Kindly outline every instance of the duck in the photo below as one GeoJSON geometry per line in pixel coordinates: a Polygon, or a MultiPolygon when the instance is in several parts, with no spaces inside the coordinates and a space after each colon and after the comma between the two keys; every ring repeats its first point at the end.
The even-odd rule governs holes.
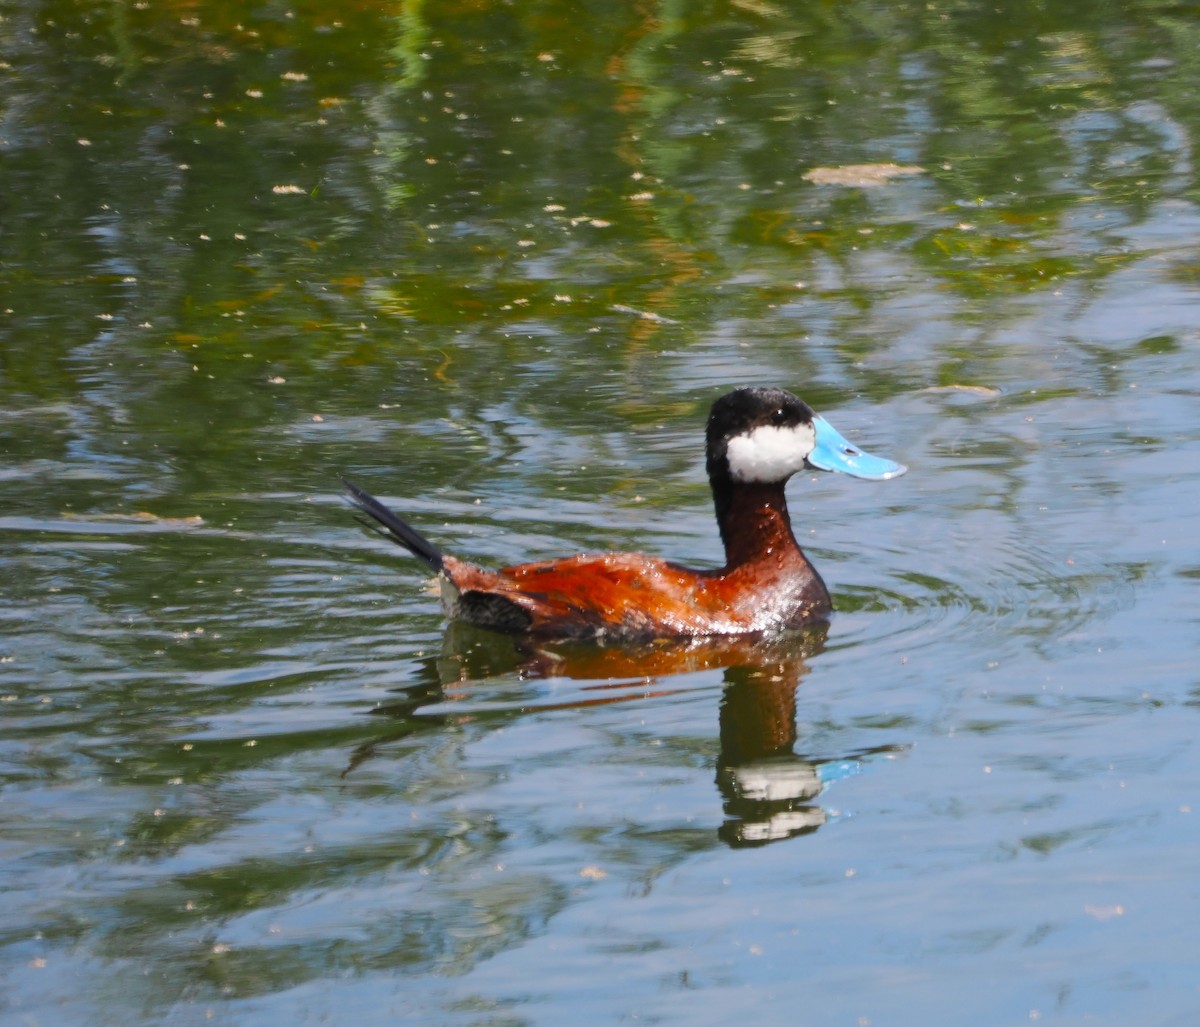
{"type": "Polygon", "coordinates": [[[645,553],[584,554],[490,569],[449,555],[367,491],[343,477],[349,500],[362,516],[361,522],[409,552],[436,576],[446,617],[497,631],[536,638],[623,643],[739,636],[764,636],[828,622],[833,606],[826,583],[798,544],[789,517],[785,489],[790,477],[803,470],[835,472],[866,480],[889,480],[907,472],[903,464],[867,453],[851,443],[799,397],[780,387],[746,386],[728,392],[713,402],[706,426],[706,465],[725,562],[720,568],[698,569],[645,553]]]}

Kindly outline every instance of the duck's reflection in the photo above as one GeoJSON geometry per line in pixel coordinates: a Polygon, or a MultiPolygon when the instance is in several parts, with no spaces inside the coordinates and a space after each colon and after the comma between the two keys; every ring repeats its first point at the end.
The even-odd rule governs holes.
{"type": "Polygon", "coordinates": [[[719,717],[721,747],[715,779],[724,799],[725,820],[717,833],[730,846],[762,845],[810,832],[826,824],[829,814],[815,801],[830,782],[857,772],[869,753],[860,752],[825,760],[796,753],[796,689],[805,670],[802,661],[774,660],[766,664],[727,666],[719,717]]]}
{"type": "MultiPolygon", "coordinates": [[[[525,680],[562,679],[584,682],[575,692],[553,701],[542,695],[530,703],[506,702],[501,708],[546,710],[607,704],[681,692],[693,686],[682,676],[695,672],[723,668],[725,687],[719,708],[719,751],[716,782],[722,796],[725,819],[717,834],[726,844],[737,847],[763,845],[813,831],[826,823],[830,815],[816,801],[830,782],[856,773],[873,754],[895,751],[893,746],[822,758],[796,753],[796,691],[808,669],[806,661],[823,648],[827,630],[822,626],[769,639],[729,638],[616,647],[564,642],[534,643],[456,622],[448,627],[440,653],[426,662],[424,680],[405,692],[405,700],[376,709],[377,713],[409,717],[419,710],[428,724],[494,707],[479,701],[472,686],[498,676],[516,674],[525,680]]],[[[372,755],[382,738],[357,751],[347,772],[372,755]]]]}
{"type": "Polygon", "coordinates": [[[825,625],[767,638],[733,636],[606,646],[592,642],[536,641],[500,634],[455,621],[447,628],[436,666],[439,679],[444,688],[516,672],[525,679],[564,678],[579,681],[610,681],[636,679],[655,681],[706,670],[744,666],[793,680],[793,690],[807,671],[805,660],[822,649],[828,631],[825,625]]]}

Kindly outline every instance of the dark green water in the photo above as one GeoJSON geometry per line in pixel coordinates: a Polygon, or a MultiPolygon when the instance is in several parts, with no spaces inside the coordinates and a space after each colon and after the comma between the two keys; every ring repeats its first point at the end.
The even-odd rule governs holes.
{"type": "Polygon", "coordinates": [[[1200,16],[1178,4],[744,3],[705,4],[0,4],[0,1020],[23,1025],[130,1023],[730,1024],[1191,1026],[1200,1017],[1195,860],[1200,836],[1200,594],[1200,207],[1196,181],[1200,16]],[[700,448],[711,399],[744,382],[792,387],[862,445],[911,465],[898,482],[798,478],[790,490],[796,526],[840,607],[827,636],[757,651],[523,653],[509,641],[445,626],[414,562],[361,530],[338,495],[342,472],[380,493],[455,554],[493,565],[584,550],[640,548],[697,565],[720,562],[700,448]]]}

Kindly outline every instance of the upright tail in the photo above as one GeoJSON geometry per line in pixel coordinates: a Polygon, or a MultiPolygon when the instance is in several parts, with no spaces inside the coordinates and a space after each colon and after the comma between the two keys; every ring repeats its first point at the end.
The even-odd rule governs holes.
{"type": "Polygon", "coordinates": [[[444,563],[443,555],[437,547],[371,495],[343,477],[343,482],[354,505],[377,523],[378,527],[360,518],[361,522],[409,551],[435,572],[442,572],[444,563]]]}

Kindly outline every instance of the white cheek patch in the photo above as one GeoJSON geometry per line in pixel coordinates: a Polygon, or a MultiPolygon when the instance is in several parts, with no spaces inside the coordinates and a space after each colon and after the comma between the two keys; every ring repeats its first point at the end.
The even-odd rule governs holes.
{"type": "Polygon", "coordinates": [[[780,482],[803,468],[807,456],[812,452],[816,439],[812,425],[801,424],[787,427],[760,426],[747,433],[730,439],[727,446],[727,457],[732,477],[739,482],[780,482]]]}

